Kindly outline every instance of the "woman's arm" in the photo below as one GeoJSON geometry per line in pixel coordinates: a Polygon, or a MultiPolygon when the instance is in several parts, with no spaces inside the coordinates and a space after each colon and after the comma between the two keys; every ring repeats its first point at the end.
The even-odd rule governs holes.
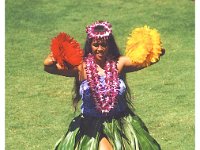
{"type": "Polygon", "coordinates": [[[50,53],[44,61],[44,71],[45,71],[52,74],[60,75],[70,77],[74,77],[78,75],[78,67],[72,67],[74,68],[70,67],[70,68],[60,66],[53,57],[52,53],[50,53]]]}
{"type": "Polygon", "coordinates": [[[122,71],[126,73],[129,72],[133,72],[139,70],[140,70],[146,67],[145,65],[139,65],[135,63],[132,63],[132,61],[129,57],[125,56],[120,56],[119,59],[118,63],[119,61],[119,70],[124,70],[122,71]]]}
{"type": "MultiPolygon", "coordinates": [[[[122,68],[124,72],[133,72],[139,70],[140,70],[147,67],[147,65],[143,64],[141,64],[133,63],[131,59],[129,57],[125,56],[121,56],[119,59],[119,69],[120,67],[122,71],[122,68]]],[[[165,54],[165,50],[163,47],[161,50],[162,53],[159,55],[162,56],[165,54]]],[[[159,60],[158,61],[153,63],[149,64],[149,66],[154,64],[158,62],[159,60]]]]}

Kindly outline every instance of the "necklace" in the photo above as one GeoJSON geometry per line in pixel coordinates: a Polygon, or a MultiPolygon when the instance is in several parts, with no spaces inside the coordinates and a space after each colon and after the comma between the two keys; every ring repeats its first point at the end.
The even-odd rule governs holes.
{"type": "Polygon", "coordinates": [[[103,86],[100,81],[100,77],[97,70],[97,65],[94,60],[94,56],[92,54],[88,54],[88,57],[85,58],[86,66],[86,71],[88,83],[90,87],[92,96],[96,106],[96,109],[102,113],[106,113],[110,112],[111,109],[113,109],[117,102],[117,98],[119,91],[119,81],[117,67],[116,62],[112,60],[108,61],[106,61],[105,70],[105,85],[103,86]]]}

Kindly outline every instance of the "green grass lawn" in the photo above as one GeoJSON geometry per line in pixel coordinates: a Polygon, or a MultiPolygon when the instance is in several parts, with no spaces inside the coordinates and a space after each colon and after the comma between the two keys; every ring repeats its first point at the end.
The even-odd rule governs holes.
{"type": "Polygon", "coordinates": [[[85,26],[97,20],[107,20],[112,23],[115,38],[122,52],[125,48],[125,44],[128,36],[132,29],[146,25],[157,29],[160,33],[166,53],[161,59],[159,63],[140,71],[128,74],[128,82],[131,89],[131,93],[135,97],[134,101],[136,112],[144,121],[152,134],[160,144],[163,150],[194,150],[194,55],[194,13],[195,3],[191,0],[184,0],[180,1],[168,0],[163,1],[159,0],[117,0],[113,1],[107,0],[98,0],[94,1],[86,0],[53,0],[5,0],[6,14],[6,48],[5,52],[6,94],[6,144],[6,150],[44,150],[53,149],[55,143],[66,131],[69,123],[74,116],[71,98],[71,91],[73,83],[73,79],[49,74],[43,71],[43,60],[49,52],[50,40],[60,32],[66,32],[72,36],[83,45],[85,41],[85,26]]]}

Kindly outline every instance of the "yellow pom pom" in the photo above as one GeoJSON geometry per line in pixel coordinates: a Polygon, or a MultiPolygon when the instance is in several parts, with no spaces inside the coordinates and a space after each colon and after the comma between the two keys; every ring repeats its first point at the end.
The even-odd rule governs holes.
{"type": "Polygon", "coordinates": [[[142,64],[146,66],[150,65],[150,64],[158,61],[161,53],[162,53],[162,49],[160,35],[156,29],[151,29],[147,26],[146,25],[143,27],[134,29],[128,38],[126,45],[125,55],[131,58],[131,59],[133,63],[142,64]]]}

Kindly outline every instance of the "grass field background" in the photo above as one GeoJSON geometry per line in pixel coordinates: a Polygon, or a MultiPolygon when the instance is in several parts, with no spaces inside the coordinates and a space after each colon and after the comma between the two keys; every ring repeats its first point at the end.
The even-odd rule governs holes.
{"type": "Polygon", "coordinates": [[[48,0],[5,0],[6,8],[6,38],[5,64],[6,82],[6,150],[44,150],[53,149],[56,142],[66,131],[69,123],[74,116],[71,98],[71,91],[73,83],[73,79],[49,74],[43,71],[43,61],[49,52],[50,40],[60,32],[66,32],[72,36],[83,45],[85,41],[85,26],[97,20],[107,20],[113,24],[113,33],[120,49],[123,52],[127,38],[132,29],[146,25],[157,29],[160,33],[166,53],[157,64],[137,72],[129,73],[127,78],[132,94],[135,97],[134,102],[136,112],[146,124],[149,129],[151,134],[160,144],[163,150],[193,150],[195,145],[194,140],[194,37],[194,28],[195,26],[194,15],[195,2],[191,0],[184,0],[180,1],[168,0],[163,1],[159,0],[117,0],[113,1],[105,0],[97,0],[93,1],[87,0],[56,0],[52,1],[48,0]]]}

